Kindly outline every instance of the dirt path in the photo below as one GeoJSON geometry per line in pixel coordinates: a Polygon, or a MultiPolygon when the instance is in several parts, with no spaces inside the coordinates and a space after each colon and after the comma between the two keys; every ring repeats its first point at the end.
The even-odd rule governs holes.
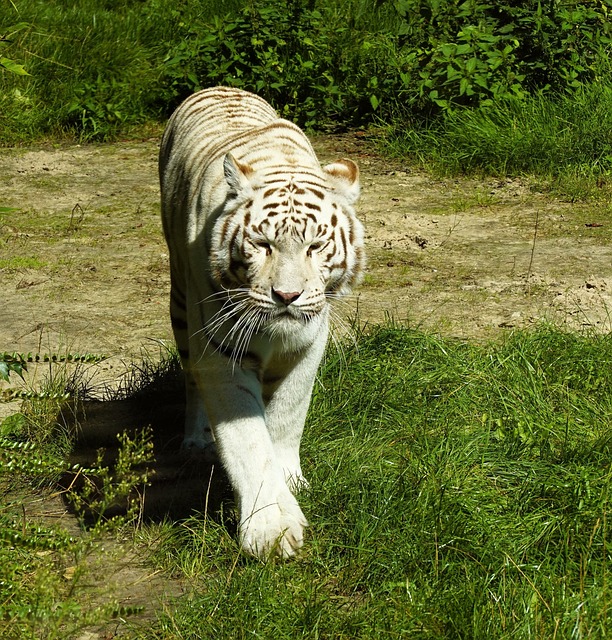
{"type": "MultiPolygon", "coordinates": [[[[362,320],[379,322],[389,315],[401,321],[468,338],[490,337],[510,327],[521,327],[542,319],[601,330],[609,330],[612,293],[611,207],[559,202],[530,190],[519,181],[439,181],[376,156],[365,143],[353,136],[315,140],[322,161],[344,156],[355,158],[361,166],[363,194],[358,211],[366,226],[369,261],[368,276],[356,299],[362,320]]],[[[133,355],[156,339],[171,339],[167,313],[168,259],[160,229],[156,169],[157,140],[145,142],[46,150],[4,150],[0,158],[0,206],[15,209],[0,215],[0,349],[23,351],[87,351],[119,356],[133,355]]]]}

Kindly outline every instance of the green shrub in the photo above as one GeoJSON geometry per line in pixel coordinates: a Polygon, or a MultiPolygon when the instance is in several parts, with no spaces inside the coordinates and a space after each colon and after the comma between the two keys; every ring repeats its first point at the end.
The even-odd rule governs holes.
{"type": "Polygon", "coordinates": [[[540,91],[564,92],[571,91],[598,79],[607,68],[607,58],[610,52],[612,25],[608,16],[608,2],[602,2],[599,6],[553,0],[545,5],[539,1],[487,3],[476,0],[396,0],[394,4],[402,18],[398,46],[419,60],[413,71],[404,77],[405,90],[412,108],[431,114],[438,107],[446,111],[461,105],[488,106],[500,99],[519,98],[540,91]]]}
{"type": "Polygon", "coordinates": [[[216,16],[210,21],[199,21],[187,24],[182,20],[182,35],[163,61],[163,72],[170,92],[169,101],[176,104],[193,92],[205,87],[223,84],[237,87],[257,93],[274,105],[284,117],[288,117],[305,126],[322,125],[335,116],[345,117],[344,97],[341,87],[350,70],[342,51],[335,46],[339,33],[331,31],[322,13],[312,7],[315,3],[298,0],[268,1],[248,4],[236,15],[216,16]]]}

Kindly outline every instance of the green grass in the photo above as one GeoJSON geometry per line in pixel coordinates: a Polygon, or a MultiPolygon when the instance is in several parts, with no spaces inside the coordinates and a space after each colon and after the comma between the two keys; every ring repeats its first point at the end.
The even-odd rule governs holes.
{"type": "Polygon", "coordinates": [[[11,258],[0,259],[0,269],[10,271],[29,269],[40,269],[46,266],[46,263],[34,256],[15,256],[11,258]]]}
{"type": "Polygon", "coordinates": [[[304,466],[312,487],[300,498],[311,524],[303,558],[293,562],[264,565],[239,557],[236,543],[222,526],[197,517],[182,524],[168,524],[142,533],[157,540],[155,555],[161,567],[189,578],[192,588],[148,630],[136,633],[143,638],[259,637],[264,638],[604,638],[610,631],[608,510],[611,490],[612,400],[612,338],[565,334],[549,328],[514,335],[501,344],[469,345],[397,327],[372,327],[341,355],[331,352],[316,389],[303,449],[304,466]]]}
{"type": "MultiPolygon", "coordinates": [[[[311,524],[303,555],[294,561],[265,564],[241,556],[234,536],[224,525],[198,514],[183,521],[143,525],[132,540],[154,565],[188,585],[184,597],[167,600],[153,622],[131,624],[129,637],[138,638],[483,638],[605,638],[611,632],[608,519],[612,482],[612,336],[578,335],[543,326],[531,332],[518,332],[497,343],[469,344],[391,325],[366,328],[340,350],[331,347],[317,382],[303,446],[303,466],[312,486],[299,497],[311,524]]],[[[6,637],[62,637],[62,630],[110,620],[117,608],[90,608],[76,585],[88,582],[84,564],[70,587],[60,578],[71,555],[90,556],[105,542],[99,536],[76,541],[19,514],[14,497],[0,513],[3,607],[12,617],[0,621],[6,637]]],[[[5,427],[0,450],[0,475],[6,500],[7,480],[14,490],[15,469],[46,477],[62,463],[44,454],[44,441],[24,449],[23,434],[5,427]]],[[[123,483],[107,470],[100,474],[111,489],[123,483]]],[[[120,474],[137,483],[126,456],[120,474]]],[[[28,399],[29,415],[34,417],[36,397],[28,399]]]]}
{"type": "Polygon", "coordinates": [[[0,144],[5,146],[56,137],[84,140],[111,140],[133,131],[148,132],[152,123],[163,122],[181,100],[197,88],[226,83],[260,93],[284,115],[302,125],[322,130],[369,126],[378,120],[392,131],[389,144],[399,156],[413,156],[446,172],[479,171],[501,175],[538,174],[547,176],[578,197],[595,193],[609,178],[612,165],[612,89],[609,58],[609,30],[605,5],[589,7],[575,0],[556,8],[530,0],[519,8],[504,2],[498,9],[479,0],[473,3],[451,2],[444,12],[434,0],[410,3],[351,1],[273,0],[250,2],[199,0],[175,4],[157,0],[127,2],[86,0],[76,2],[16,0],[0,5],[0,47],[2,56],[24,65],[29,75],[12,74],[0,66],[0,144]]]}
{"type": "Polygon", "coordinates": [[[536,95],[522,101],[501,101],[493,106],[477,109],[459,109],[448,113],[434,125],[427,129],[392,126],[386,139],[386,148],[396,155],[417,157],[425,166],[434,167],[444,173],[467,172],[502,176],[513,175],[538,175],[539,180],[578,198],[602,194],[609,198],[609,187],[604,190],[612,170],[612,85],[605,79],[599,83],[585,87],[575,93],[560,96],[536,95]]]}
{"type": "MultiPolygon", "coordinates": [[[[315,3],[271,0],[262,3],[241,3],[234,0],[201,0],[177,5],[160,0],[129,2],[82,0],[67,4],[58,0],[41,3],[36,0],[16,0],[0,4],[0,37],[1,54],[25,67],[28,75],[17,75],[0,68],[0,145],[20,144],[50,136],[94,140],[115,139],[139,125],[165,120],[180,100],[200,86],[223,83],[254,89],[258,81],[250,70],[255,67],[258,75],[272,73],[259,92],[281,87],[274,95],[280,96],[300,87],[299,79],[292,83],[287,76],[297,74],[304,77],[312,67],[310,60],[297,69],[280,68],[288,61],[276,61],[286,44],[275,30],[291,28],[294,8],[300,13],[315,3]],[[206,59],[201,48],[214,34],[218,38],[206,59]],[[260,51],[255,43],[261,37],[267,42],[260,51]],[[244,33],[254,20],[253,34],[244,33]],[[247,10],[254,12],[255,18],[242,12],[247,10]],[[234,22],[243,19],[239,29],[234,22]]],[[[382,29],[397,29],[397,18],[392,7],[375,8],[363,0],[353,0],[324,7],[326,18],[321,32],[311,36],[322,41],[306,45],[318,54],[332,56],[348,47],[359,48],[362,33],[372,30],[373,20],[382,29]],[[328,42],[340,32],[341,41],[328,42]]],[[[317,76],[313,91],[330,80],[317,76]]],[[[332,80],[330,94],[340,91],[332,80]]],[[[308,40],[304,34],[296,31],[293,36],[308,40]]]]}

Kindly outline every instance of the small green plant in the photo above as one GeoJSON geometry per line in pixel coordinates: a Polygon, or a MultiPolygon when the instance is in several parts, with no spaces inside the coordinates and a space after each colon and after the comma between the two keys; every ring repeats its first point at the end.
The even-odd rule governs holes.
{"type": "Polygon", "coordinates": [[[0,594],[3,615],[0,619],[0,632],[3,638],[63,638],[66,634],[93,625],[98,625],[120,615],[124,617],[140,612],[139,608],[120,607],[111,600],[104,604],[89,603],[87,598],[80,595],[84,583],[89,581],[89,561],[100,554],[100,549],[112,531],[123,530],[138,517],[140,502],[133,496],[148,483],[147,465],[151,462],[151,447],[148,433],[131,438],[124,434],[119,437],[121,444],[117,463],[112,471],[99,460],[89,469],[67,463],[48,450],[28,441],[16,441],[9,437],[0,437],[0,489],[3,505],[0,512],[0,594]],[[35,483],[59,476],[81,478],[83,493],[77,495],[75,486],[68,490],[67,495],[83,523],[91,521],[91,514],[96,513],[92,526],[83,529],[79,535],[70,535],[64,529],[43,524],[34,517],[26,514],[25,506],[29,499],[20,483],[35,483]],[[108,518],[106,514],[110,507],[128,501],[127,513],[108,518]],[[87,488],[96,485],[95,493],[87,488]]]}
{"type": "MultiPolygon", "coordinates": [[[[143,489],[149,482],[152,457],[151,435],[147,430],[131,435],[120,433],[117,460],[113,465],[106,461],[102,449],[89,467],[70,463],[68,455],[73,442],[74,428],[66,423],[66,412],[79,404],[78,392],[82,371],[67,371],[73,365],[100,361],[103,357],[92,354],[54,354],[42,355],[3,353],[0,359],[6,366],[6,379],[12,374],[23,375],[29,363],[45,363],[50,367],[49,376],[38,389],[12,394],[23,400],[21,411],[6,418],[0,426],[0,494],[2,501],[0,512],[0,600],[2,604],[0,634],[4,638],[62,638],[88,626],[101,624],[119,615],[123,617],[139,612],[139,608],[119,607],[109,594],[90,603],[91,585],[91,565],[98,561],[101,546],[108,543],[112,534],[128,531],[128,525],[138,521],[141,512],[143,489]],[[78,534],[68,534],[61,526],[50,526],[32,506],[51,490],[57,495],[60,481],[65,488],[58,491],[64,494],[82,526],[78,534]],[[37,489],[38,496],[32,496],[33,488],[37,489]]],[[[101,593],[107,588],[104,584],[96,589],[101,593]]]]}
{"type": "MultiPolygon", "coordinates": [[[[0,33],[0,52],[11,44],[16,34],[30,28],[30,25],[26,23],[18,23],[6,29],[5,33],[0,33]]],[[[0,55],[0,68],[10,73],[20,76],[29,75],[23,65],[18,63],[15,61],[4,56],[0,55]]]]}
{"type": "Polygon", "coordinates": [[[68,492],[67,497],[84,525],[90,527],[92,531],[98,533],[124,527],[126,523],[138,521],[142,511],[143,490],[149,482],[151,475],[149,466],[153,461],[153,447],[150,430],[145,430],[132,437],[125,432],[118,435],[119,447],[117,458],[112,468],[104,463],[105,451],[100,449],[96,461],[89,470],[77,469],[72,484],[75,488],[68,492]]]}
{"type": "Polygon", "coordinates": [[[10,373],[14,373],[23,378],[23,374],[27,369],[27,357],[21,354],[15,353],[8,353],[0,353],[0,379],[4,380],[8,383],[10,373]]]}
{"type": "MultiPolygon", "coordinates": [[[[42,364],[46,363],[50,365],[67,364],[94,364],[105,360],[107,356],[99,354],[83,353],[61,353],[41,354],[9,352],[0,352],[0,379],[10,383],[10,373],[18,374],[24,381],[24,374],[27,370],[29,364],[42,364]]],[[[0,401],[8,402],[19,398],[24,399],[63,398],[68,397],[64,389],[69,383],[68,377],[62,375],[57,378],[51,375],[47,382],[46,387],[43,391],[38,390],[10,387],[3,389],[0,393],[0,401]]],[[[81,375],[78,370],[73,372],[71,385],[74,387],[76,379],[81,375]]],[[[65,369],[61,373],[67,373],[65,369]]]]}

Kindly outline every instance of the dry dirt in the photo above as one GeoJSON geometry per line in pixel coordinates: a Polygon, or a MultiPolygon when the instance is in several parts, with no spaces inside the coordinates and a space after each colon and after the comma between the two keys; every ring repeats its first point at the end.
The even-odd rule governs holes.
{"type": "MultiPolygon", "coordinates": [[[[317,139],[315,143],[322,161],[344,156],[356,159],[361,166],[363,190],[358,212],[366,227],[369,273],[354,302],[362,321],[383,321],[387,316],[446,334],[468,338],[489,338],[505,329],[525,326],[544,319],[578,328],[588,326],[602,331],[609,330],[612,287],[611,209],[609,205],[569,204],[533,191],[519,180],[440,180],[377,156],[365,141],[349,136],[317,139]]],[[[171,339],[167,310],[169,260],[160,230],[156,165],[157,140],[108,145],[29,150],[4,150],[0,157],[0,206],[15,209],[0,215],[0,349],[24,352],[68,349],[128,357],[156,339],[171,339]]]]}
{"type": "MultiPolygon", "coordinates": [[[[363,188],[359,211],[366,228],[369,269],[361,290],[341,311],[366,322],[381,322],[390,317],[410,325],[470,340],[492,339],[514,328],[522,328],[544,320],[579,330],[610,331],[612,303],[612,210],[609,202],[570,204],[530,189],[529,183],[518,180],[441,180],[380,156],[359,136],[322,137],[314,141],[322,162],[348,156],[361,166],[363,188]]],[[[156,165],[158,140],[152,140],[95,146],[2,150],[0,163],[0,351],[48,353],[86,352],[111,356],[95,368],[106,381],[116,379],[143,350],[157,353],[159,341],[170,341],[168,255],[160,230],[156,165]]],[[[152,516],[201,501],[211,468],[198,471],[176,460],[182,409],[168,400],[167,417],[145,405],[93,403],[83,424],[84,438],[75,454],[85,460],[97,446],[112,444],[115,431],[141,422],[175,424],[177,430],[156,441],[157,477],[148,502],[152,516]]],[[[149,615],[167,594],[181,594],[184,585],[164,578],[129,554],[114,565],[121,604],[149,604],[149,615]]],[[[30,509],[56,520],[68,517],[63,503],[58,499],[30,509]]],[[[114,637],[119,624],[111,629],[87,631],[81,638],[114,637]]],[[[19,408],[12,404],[0,404],[0,419],[19,408]]],[[[186,515],[174,510],[173,518],[186,515]]]]}

